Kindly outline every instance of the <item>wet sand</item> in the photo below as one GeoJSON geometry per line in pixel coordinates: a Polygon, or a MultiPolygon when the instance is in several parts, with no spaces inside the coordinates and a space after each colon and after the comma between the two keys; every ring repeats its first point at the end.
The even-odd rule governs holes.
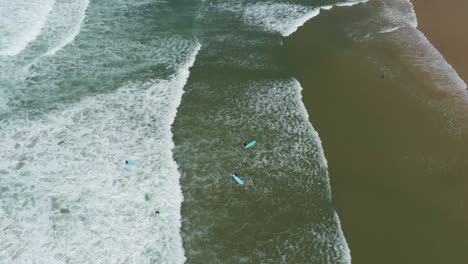
{"type": "MultiPolygon", "coordinates": [[[[445,129],[449,124],[444,114],[421,103],[420,98],[410,95],[407,87],[423,91],[426,84],[414,72],[408,71],[394,59],[400,55],[390,48],[383,46],[367,46],[348,41],[339,26],[333,26],[341,14],[320,14],[285,41],[286,58],[293,75],[299,80],[304,89],[302,95],[312,123],[320,135],[329,167],[332,191],[333,203],[338,212],[351,252],[353,263],[361,264],[446,263],[456,264],[468,263],[468,198],[468,131],[464,130],[455,135],[445,129]],[[375,61],[383,61],[386,68],[396,73],[389,76],[382,76],[381,68],[377,67],[375,61]]],[[[429,92],[427,96],[430,100],[459,103],[458,98],[429,92]]],[[[467,120],[463,117],[454,120],[467,120]]],[[[460,115],[467,114],[461,110],[460,115]]]]}
{"type": "Polygon", "coordinates": [[[411,0],[414,6],[418,21],[418,27],[453,67],[464,81],[468,82],[468,33],[467,29],[468,23],[468,1],[464,0],[411,0]]]}

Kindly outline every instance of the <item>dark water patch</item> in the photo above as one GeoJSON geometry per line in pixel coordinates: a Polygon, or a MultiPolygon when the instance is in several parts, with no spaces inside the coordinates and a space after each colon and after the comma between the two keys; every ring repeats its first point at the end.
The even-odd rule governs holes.
{"type": "Polygon", "coordinates": [[[465,96],[457,90],[445,90],[447,82],[441,83],[426,76],[430,74],[422,68],[425,52],[413,53],[411,45],[406,45],[405,34],[415,30],[408,28],[393,35],[376,35],[360,38],[350,32],[366,32],[366,19],[372,15],[373,4],[354,8],[350,14],[338,9],[322,15],[306,26],[286,42],[287,57],[291,70],[304,86],[304,100],[307,104],[311,119],[321,136],[329,165],[333,194],[333,202],[337,209],[352,253],[353,261],[357,263],[465,263],[468,259],[466,252],[468,232],[466,228],[466,175],[467,163],[466,106],[465,96]],[[386,78],[380,78],[383,71],[386,78]]]}

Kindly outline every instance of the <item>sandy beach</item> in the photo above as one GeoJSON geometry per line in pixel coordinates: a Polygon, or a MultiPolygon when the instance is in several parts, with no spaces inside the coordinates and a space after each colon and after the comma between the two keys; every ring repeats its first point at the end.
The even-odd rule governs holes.
{"type": "Polygon", "coordinates": [[[444,1],[430,0],[411,0],[414,6],[418,21],[418,27],[446,59],[455,69],[462,79],[467,83],[468,77],[468,34],[466,28],[468,24],[468,2],[464,0],[448,0],[444,1]]]}
{"type": "MultiPolygon", "coordinates": [[[[467,104],[459,98],[433,93],[418,72],[400,63],[398,50],[382,42],[363,44],[351,41],[343,28],[350,23],[342,17],[349,15],[346,10],[336,10],[323,14],[306,24],[285,42],[290,69],[303,87],[303,100],[308,110],[311,122],[320,135],[328,163],[331,181],[333,203],[338,212],[351,252],[353,264],[397,263],[435,263],[468,263],[467,193],[468,149],[468,132],[462,129],[457,135],[445,129],[452,123],[444,117],[450,112],[456,121],[456,126],[465,127],[465,107],[458,111],[450,105],[467,104]],[[423,101],[419,96],[412,96],[412,91],[426,91],[423,101]],[[451,111],[432,108],[430,104],[440,104],[451,111]],[[383,77],[382,71],[389,72],[383,77]]],[[[450,11],[456,7],[437,9],[439,17],[456,17],[450,11]]],[[[444,50],[444,55],[457,57],[461,50],[444,50]]],[[[462,60],[455,60],[456,69],[462,72],[468,64],[456,64],[462,60]]],[[[446,40],[443,35],[437,35],[447,47],[456,40],[446,40]]],[[[457,29],[463,31],[463,24],[458,24],[457,29]]],[[[425,24],[421,21],[420,26],[425,31],[425,24]]],[[[437,1],[417,1],[431,3],[437,1]]]]}

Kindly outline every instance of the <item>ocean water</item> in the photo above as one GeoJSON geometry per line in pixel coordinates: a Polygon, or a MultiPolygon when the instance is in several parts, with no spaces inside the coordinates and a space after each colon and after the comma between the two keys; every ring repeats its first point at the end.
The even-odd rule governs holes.
{"type": "Polygon", "coordinates": [[[0,109],[0,202],[0,222],[2,233],[0,244],[0,263],[183,263],[185,259],[180,232],[180,207],[183,200],[176,163],[172,157],[172,134],[170,130],[186,81],[201,45],[189,28],[193,11],[191,6],[178,8],[180,17],[173,18],[170,4],[160,1],[57,1],[45,6],[44,2],[31,5],[29,1],[1,2],[2,11],[11,12],[11,19],[3,17],[1,31],[8,31],[8,40],[2,39],[2,54],[0,61],[2,103],[0,109]],[[171,212],[170,217],[158,218],[153,215],[155,210],[171,212]],[[123,167],[124,160],[136,162],[136,167],[123,167]],[[41,26],[36,29],[29,26],[40,22],[41,26]],[[178,31],[178,23],[184,24],[178,31]]]}
{"type": "MultiPolygon", "coordinates": [[[[213,0],[185,1],[141,0],[94,1],[90,0],[0,1],[0,200],[0,263],[351,263],[351,255],[336,212],[332,206],[327,164],[319,136],[308,119],[308,114],[301,100],[301,85],[288,71],[281,59],[283,38],[293,34],[302,24],[326,11],[347,8],[352,16],[353,7],[365,5],[380,11],[377,15],[383,26],[376,29],[380,35],[403,31],[406,23],[415,24],[414,14],[408,3],[322,0],[295,1],[213,0]],[[229,176],[235,170],[245,182],[244,186],[237,185],[229,176]],[[245,150],[240,143],[255,139],[259,142],[253,149],[245,150]],[[155,210],[171,213],[163,219],[154,215],[155,210]],[[135,167],[123,167],[124,160],[135,162],[135,167]]],[[[348,29],[357,41],[371,37],[372,24],[348,29]]],[[[429,47],[427,55],[429,59],[444,60],[429,47]]],[[[409,36],[420,36],[413,26],[409,36]]],[[[405,36],[396,42],[405,46],[405,36]]],[[[458,86],[464,84],[454,77],[458,86]]]]}
{"type": "Polygon", "coordinates": [[[287,52],[284,59],[290,64],[290,69],[304,88],[302,93],[312,121],[322,140],[331,180],[333,203],[338,212],[354,263],[464,263],[468,261],[466,252],[467,230],[465,225],[468,214],[465,206],[466,198],[468,105],[466,85],[442,56],[416,28],[417,21],[411,4],[407,1],[369,1],[349,8],[333,8],[320,14],[284,42],[287,52]]]}
{"type": "Polygon", "coordinates": [[[442,55],[417,28],[417,18],[412,4],[406,0],[399,0],[395,1],[370,1],[365,5],[361,5],[350,12],[355,12],[353,19],[345,19],[340,23],[347,23],[343,28],[348,38],[355,42],[369,48],[369,61],[379,70],[391,78],[396,77],[407,94],[417,100],[419,104],[437,113],[438,118],[445,121],[445,132],[456,138],[461,139],[468,128],[468,104],[468,96],[466,84],[442,55]],[[388,50],[388,54],[377,54],[376,46],[383,46],[388,50]],[[390,53],[398,54],[398,57],[389,58],[390,53]]]}

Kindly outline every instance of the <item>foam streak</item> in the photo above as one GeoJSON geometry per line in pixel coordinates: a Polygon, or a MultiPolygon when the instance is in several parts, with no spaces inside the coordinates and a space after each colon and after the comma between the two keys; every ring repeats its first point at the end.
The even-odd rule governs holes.
{"type": "Polygon", "coordinates": [[[81,27],[86,15],[86,9],[88,8],[89,4],[89,0],[82,0],[82,2],[79,7],[79,14],[77,23],[70,29],[68,33],[64,36],[59,44],[51,48],[43,55],[48,56],[49,56],[54,54],[61,49],[72,42],[76,37],[79,34],[81,27]]]}
{"type": "Polygon", "coordinates": [[[0,40],[0,55],[15,56],[21,52],[40,35],[43,28],[47,21],[48,15],[52,11],[55,0],[48,0],[46,1],[36,1],[36,3],[29,3],[29,1],[5,4],[0,7],[0,33],[2,37],[0,40]]]}
{"type": "Polygon", "coordinates": [[[29,263],[32,255],[36,263],[150,263],[182,263],[186,260],[180,234],[181,220],[180,209],[183,198],[179,183],[179,173],[171,151],[174,146],[171,129],[192,66],[201,47],[197,40],[196,46],[189,47],[189,53],[177,72],[168,78],[142,83],[130,83],[111,93],[86,98],[79,102],[31,119],[27,117],[0,120],[0,147],[0,213],[0,228],[3,232],[0,242],[0,263],[29,263]],[[172,212],[170,217],[158,218],[153,215],[155,209],[172,212]],[[129,168],[122,166],[125,159],[135,161],[139,166],[129,168]]]}

